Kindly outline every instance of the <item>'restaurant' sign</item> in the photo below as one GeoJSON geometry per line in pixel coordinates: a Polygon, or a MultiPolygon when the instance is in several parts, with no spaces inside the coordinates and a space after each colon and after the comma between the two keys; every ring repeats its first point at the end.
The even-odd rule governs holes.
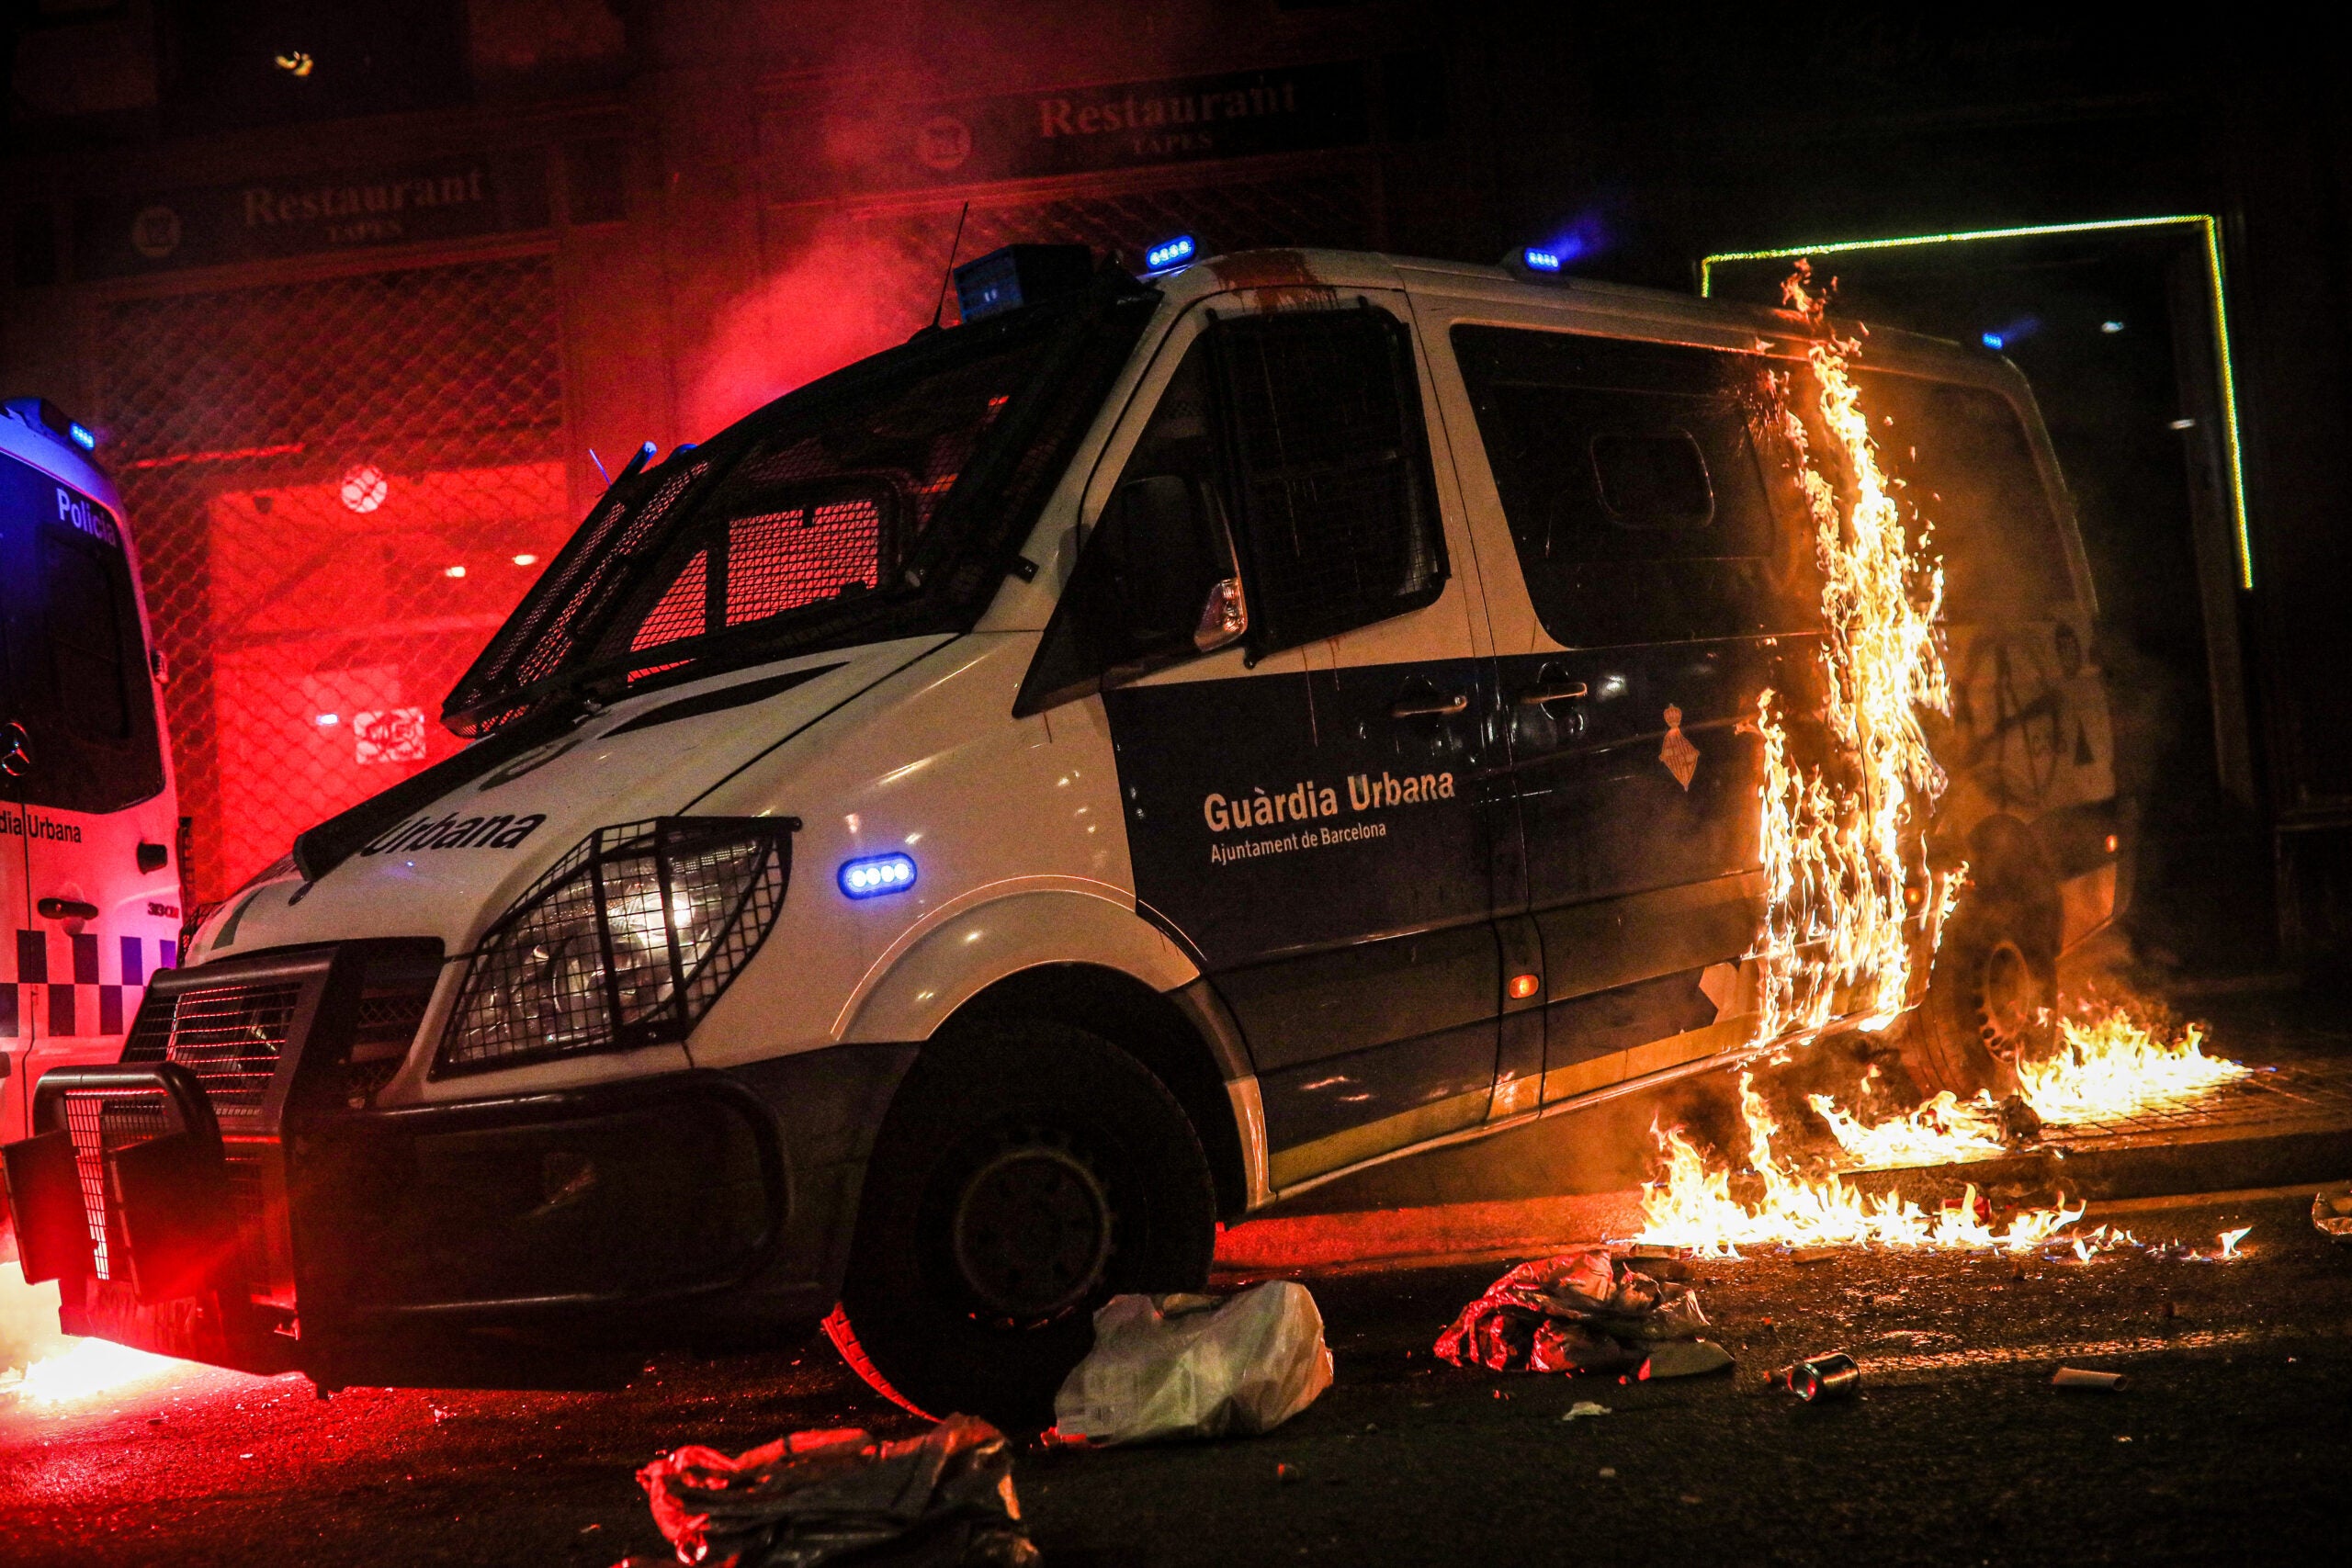
{"type": "Polygon", "coordinates": [[[919,180],[943,182],[1032,177],[1122,167],[1356,145],[1368,140],[1369,121],[1363,67],[1358,62],[1342,62],[1037,91],[914,106],[906,127],[906,174],[919,180]]]}
{"type": "Polygon", "coordinates": [[[447,158],[382,167],[251,180],[87,201],[79,216],[75,268],[82,276],[120,276],[381,245],[443,240],[545,227],[549,220],[544,159],[533,151],[520,154],[447,158]]]}

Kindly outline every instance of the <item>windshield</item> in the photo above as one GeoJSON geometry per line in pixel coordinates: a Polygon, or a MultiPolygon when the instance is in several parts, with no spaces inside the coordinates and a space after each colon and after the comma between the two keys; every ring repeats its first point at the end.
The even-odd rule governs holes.
{"type": "Polygon", "coordinates": [[[116,811],[153,796],[164,787],[162,749],[140,623],[136,588],[114,514],[97,501],[5,454],[0,454],[0,748],[16,739],[12,725],[23,731],[19,766],[14,775],[0,774],[0,799],[91,814],[116,811]]]}
{"type": "Polygon", "coordinates": [[[444,716],[460,733],[488,734],[563,693],[590,685],[607,693],[687,679],[764,659],[932,631],[967,629],[985,606],[1139,334],[1159,295],[1108,276],[1086,294],[915,339],[786,395],[698,447],[681,447],[661,465],[619,479],[451,693],[444,716]]]}

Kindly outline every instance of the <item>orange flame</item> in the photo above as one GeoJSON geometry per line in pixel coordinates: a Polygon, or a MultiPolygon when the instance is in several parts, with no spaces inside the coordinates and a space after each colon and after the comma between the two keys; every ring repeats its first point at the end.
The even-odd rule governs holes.
{"type": "Polygon", "coordinates": [[[74,1338],[56,1332],[60,1296],[56,1284],[29,1285],[24,1281],[19,1264],[0,1264],[0,1409],[12,1401],[17,1405],[51,1406],[93,1398],[130,1385],[191,1370],[191,1364],[96,1339],[74,1338]],[[11,1370],[11,1362],[26,1361],[21,1371],[11,1370]]]}
{"type": "Polygon", "coordinates": [[[1999,1231],[1977,1215],[1976,1189],[1970,1184],[1962,1201],[1929,1212],[1895,1193],[1867,1195],[1835,1175],[1811,1179],[1776,1155],[1771,1143],[1779,1129],[1748,1073],[1740,1079],[1742,1109],[1748,1131],[1748,1166],[1761,1182],[1760,1197],[1745,1204],[1731,1192],[1731,1171],[1710,1162],[1679,1128],[1657,1134],[1667,1166],[1662,1180],[1643,1185],[1641,1243],[1684,1247],[1702,1256],[1730,1257],[1742,1246],[1860,1246],[1949,1250],[1989,1248],[2023,1251],[2041,1245],[2082,1217],[2083,1209],[2061,1206],[2019,1212],[1999,1231]]]}
{"type": "Polygon", "coordinates": [[[1824,682],[1823,716],[1845,766],[1837,782],[1792,764],[1774,692],[1760,694],[1757,722],[1766,748],[1761,844],[1768,913],[1752,957],[1760,964],[1758,1040],[1826,1024],[1842,1006],[1881,1027],[1898,1014],[1910,995],[1914,934],[1925,934],[1931,953],[1955,885],[1925,897],[1932,883],[1917,829],[1946,781],[1928,747],[1920,711],[1949,712],[1951,693],[1935,626],[1942,603],[1942,569],[1907,538],[1894,484],[1882,468],[1849,364],[1860,342],[1838,336],[1826,321],[1826,294],[1815,291],[1804,262],[1783,286],[1785,301],[1815,329],[1807,350],[1817,423],[1826,438],[1827,464],[1816,455],[1807,423],[1790,406],[1792,378],[1773,377],[1775,426],[1795,458],[1795,476],[1814,524],[1826,634],[1820,656],[1824,682]],[[1826,466],[1846,475],[1843,492],[1826,466]]]}
{"type": "Polygon", "coordinates": [[[2123,1118],[2149,1109],[2182,1103],[2251,1073],[2243,1064],[2204,1055],[2202,1028],[2192,1023],[2176,1039],[2162,1038],[2119,1006],[2094,1019],[2059,1021],[2060,1048],[2046,1060],[2021,1059],[2017,1066],[2021,1095],[2039,1116],[2050,1123],[2077,1123],[2123,1118]]]}
{"type": "Polygon", "coordinates": [[[0,1379],[0,1396],[11,1396],[25,1404],[53,1405],[78,1402],[187,1371],[188,1363],[97,1339],[82,1339],[62,1352],[34,1361],[15,1380],[0,1379]]]}

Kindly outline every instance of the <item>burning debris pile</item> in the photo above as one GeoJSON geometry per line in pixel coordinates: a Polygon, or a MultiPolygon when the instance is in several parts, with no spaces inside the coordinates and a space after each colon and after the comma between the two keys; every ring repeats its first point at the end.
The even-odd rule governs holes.
{"type": "MultiPolygon", "coordinates": [[[[1996,1231],[1972,1185],[1962,1201],[1929,1212],[1894,1193],[1868,1195],[1843,1180],[1839,1169],[1811,1176],[1773,1145],[1781,1129],[1749,1075],[1742,1075],[1741,1107],[1747,1135],[1747,1163],[1760,1193],[1752,1202],[1734,1195],[1735,1172],[1706,1156],[1679,1127],[1657,1133],[1666,1170],[1658,1182],[1645,1185],[1641,1240],[1721,1257],[1742,1246],[1856,1246],[2027,1251],[2053,1242],[2070,1245],[2078,1258],[2141,1244],[2122,1231],[2066,1234],[2085,1212],[2059,1199],[2052,1206],[2019,1211],[1996,1231]]],[[[2248,1074],[2242,1065],[2204,1055],[2202,1032],[2193,1024],[2175,1034],[2114,1006],[2094,1016],[2058,1021],[2054,1053],[2017,1063],[2023,1104],[2045,1125],[2056,1127],[2176,1104],[2248,1074]]],[[[2006,1152],[2016,1113],[1986,1094],[1963,1101],[1946,1090],[1905,1115],[1871,1126],[1822,1094],[1808,1097],[1843,1153],[1842,1170],[1957,1163],[2006,1152]]],[[[2220,1258],[2234,1257],[2235,1239],[2224,1236],[2220,1258]]]]}
{"type": "Polygon", "coordinates": [[[1845,1182],[1837,1172],[1811,1178],[1772,1148],[1778,1127],[1749,1074],[1741,1075],[1741,1106],[1748,1134],[1747,1164],[1761,1185],[1758,1198],[1746,1202],[1733,1193],[1733,1170],[1710,1159],[1679,1127],[1658,1134],[1667,1168],[1662,1181],[1644,1185],[1642,1242],[1690,1249],[1702,1256],[1726,1257],[1742,1246],[1871,1246],[1946,1249],[2000,1248],[2021,1251],[2039,1247],[2081,1218],[2084,1210],[2061,1206],[2020,1212],[2000,1232],[1994,1229],[1971,1187],[1962,1201],[1930,1213],[1895,1193],[1869,1195],[1845,1182]]]}

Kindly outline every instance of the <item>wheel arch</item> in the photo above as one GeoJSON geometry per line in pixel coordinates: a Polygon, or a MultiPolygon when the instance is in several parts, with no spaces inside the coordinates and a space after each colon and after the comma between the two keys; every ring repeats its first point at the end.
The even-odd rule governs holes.
{"type": "Polygon", "coordinates": [[[958,902],[894,945],[875,965],[836,1027],[842,1041],[924,1042],[1012,1015],[1055,1020],[1102,1036],[1135,1055],[1178,1100],[1194,1127],[1215,1178],[1220,1215],[1230,1221],[1266,1199],[1264,1145],[1253,1067],[1237,1025],[1187,953],[1108,886],[1041,880],[998,887],[958,902]]]}
{"type": "Polygon", "coordinates": [[[1230,1084],[1255,1080],[1230,1019],[1204,980],[1173,992],[1159,992],[1129,974],[1095,963],[1069,962],[1038,964],[1004,976],[972,997],[940,1027],[941,1037],[974,1032],[1001,1019],[1049,1019],[1099,1035],[1136,1057],[1176,1099],[1195,1129],[1215,1181],[1220,1219],[1237,1220],[1249,1209],[1263,1182],[1263,1140],[1247,1135],[1230,1084]]]}
{"type": "Polygon", "coordinates": [[[1996,812],[1979,820],[1968,831],[1969,882],[1982,897],[2010,905],[2038,931],[2046,925],[2053,957],[2062,917],[2061,898],[2056,874],[2040,834],[2031,825],[2014,816],[1996,812]]]}

